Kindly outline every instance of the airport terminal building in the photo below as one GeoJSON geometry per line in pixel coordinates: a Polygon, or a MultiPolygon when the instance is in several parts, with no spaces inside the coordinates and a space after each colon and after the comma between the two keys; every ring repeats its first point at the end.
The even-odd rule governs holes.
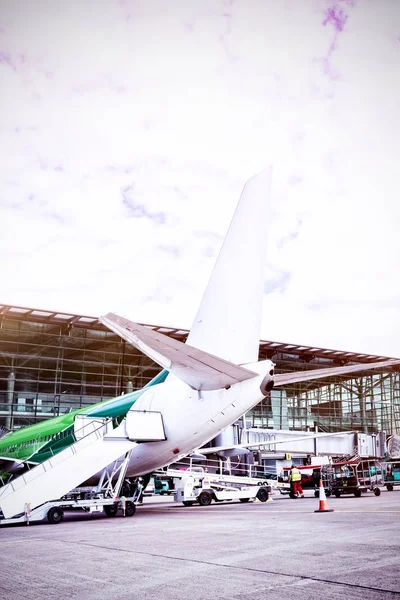
{"type": "MultiPolygon", "coordinates": [[[[139,389],[157,375],[161,368],[140,352],[102,325],[96,317],[59,313],[47,310],[0,305],[0,426],[12,430],[139,389]]],[[[384,431],[388,434],[400,434],[400,373],[398,367],[386,367],[362,374],[358,373],[293,384],[275,389],[245,417],[247,426],[260,428],[304,431],[317,429],[329,432],[352,430],[363,432],[384,431]]],[[[261,340],[259,350],[260,360],[268,358],[276,362],[276,373],[354,364],[362,364],[383,361],[391,357],[363,354],[261,340]]],[[[160,326],[146,325],[151,328],[184,342],[189,331],[160,326]]]]}

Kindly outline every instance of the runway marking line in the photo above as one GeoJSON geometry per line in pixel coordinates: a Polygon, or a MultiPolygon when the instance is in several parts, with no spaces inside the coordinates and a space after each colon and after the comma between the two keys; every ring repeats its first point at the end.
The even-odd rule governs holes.
{"type": "MultiPolygon", "coordinates": [[[[140,509],[140,512],[155,513],[168,513],[172,510],[179,513],[184,512],[190,514],[191,512],[196,514],[200,512],[211,514],[217,514],[233,512],[229,510],[207,511],[202,508],[197,508],[191,509],[186,508],[164,509],[140,509]]],[[[334,512],[341,513],[352,513],[356,514],[361,513],[381,513],[385,514],[392,513],[400,513],[400,510],[348,510],[334,509],[334,512]]],[[[311,514],[315,511],[297,510],[273,510],[272,514],[279,513],[311,514]]],[[[246,514],[250,512],[254,513],[259,512],[259,510],[249,510],[236,510],[236,513],[246,514]]]]}

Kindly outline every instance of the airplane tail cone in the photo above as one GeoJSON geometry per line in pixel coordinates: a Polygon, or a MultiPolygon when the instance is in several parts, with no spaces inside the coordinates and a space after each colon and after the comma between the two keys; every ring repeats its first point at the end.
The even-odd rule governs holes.
{"type": "Polygon", "coordinates": [[[319,509],[314,511],[315,512],[334,512],[334,509],[329,509],[328,506],[324,487],[322,481],[322,479],[320,479],[319,492],[319,509]]]}

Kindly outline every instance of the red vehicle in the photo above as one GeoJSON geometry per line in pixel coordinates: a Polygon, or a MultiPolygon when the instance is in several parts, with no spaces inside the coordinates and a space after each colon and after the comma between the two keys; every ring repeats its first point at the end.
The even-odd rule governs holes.
{"type": "MultiPolygon", "coordinates": [[[[296,465],[296,468],[301,472],[301,484],[303,489],[313,489],[316,497],[319,495],[319,483],[321,475],[321,465],[296,465]]],[[[287,483],[287,488],[281,489],[281,493],[286,493],[293,497],[290,486],[290,481],[291,467],[284,467],[278,480],[284,483],[287,483]]],[[[329,496],[329,487],[326,492],[329,496]]]]}

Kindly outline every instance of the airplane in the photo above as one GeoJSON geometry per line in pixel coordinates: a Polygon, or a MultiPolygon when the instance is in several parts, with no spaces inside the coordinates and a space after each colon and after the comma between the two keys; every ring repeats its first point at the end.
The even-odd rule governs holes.
{"type": "Polygon", "coordinates": [[[152,411],[161,413],[165,436],[165,440],[140,442],[134,444],[126,474],[127,478],[145,476],[180,459],[193,452],[202,452],[202,447],[260,402],[272,388],[298,382],[392,367],[400,364],[400,359],[366,364],[275,374],[275,364],[270,360],[258,361],[259,341],[260,335],[269,202],[272,169],[268,168],[247,181],[187,339],[186,344],[112,313],[99,317],[102,323],[164,368],[153,380],[140,390],[8,433],[0,441],[0,467],[3,473],[19,475],[25,469],[40,463],[75,442],[75,425],[83,415],[93,418],[107,417],[113,420],[114,432],[122,430],[129,414],[134,418],[139,411],[152,411]]]}

